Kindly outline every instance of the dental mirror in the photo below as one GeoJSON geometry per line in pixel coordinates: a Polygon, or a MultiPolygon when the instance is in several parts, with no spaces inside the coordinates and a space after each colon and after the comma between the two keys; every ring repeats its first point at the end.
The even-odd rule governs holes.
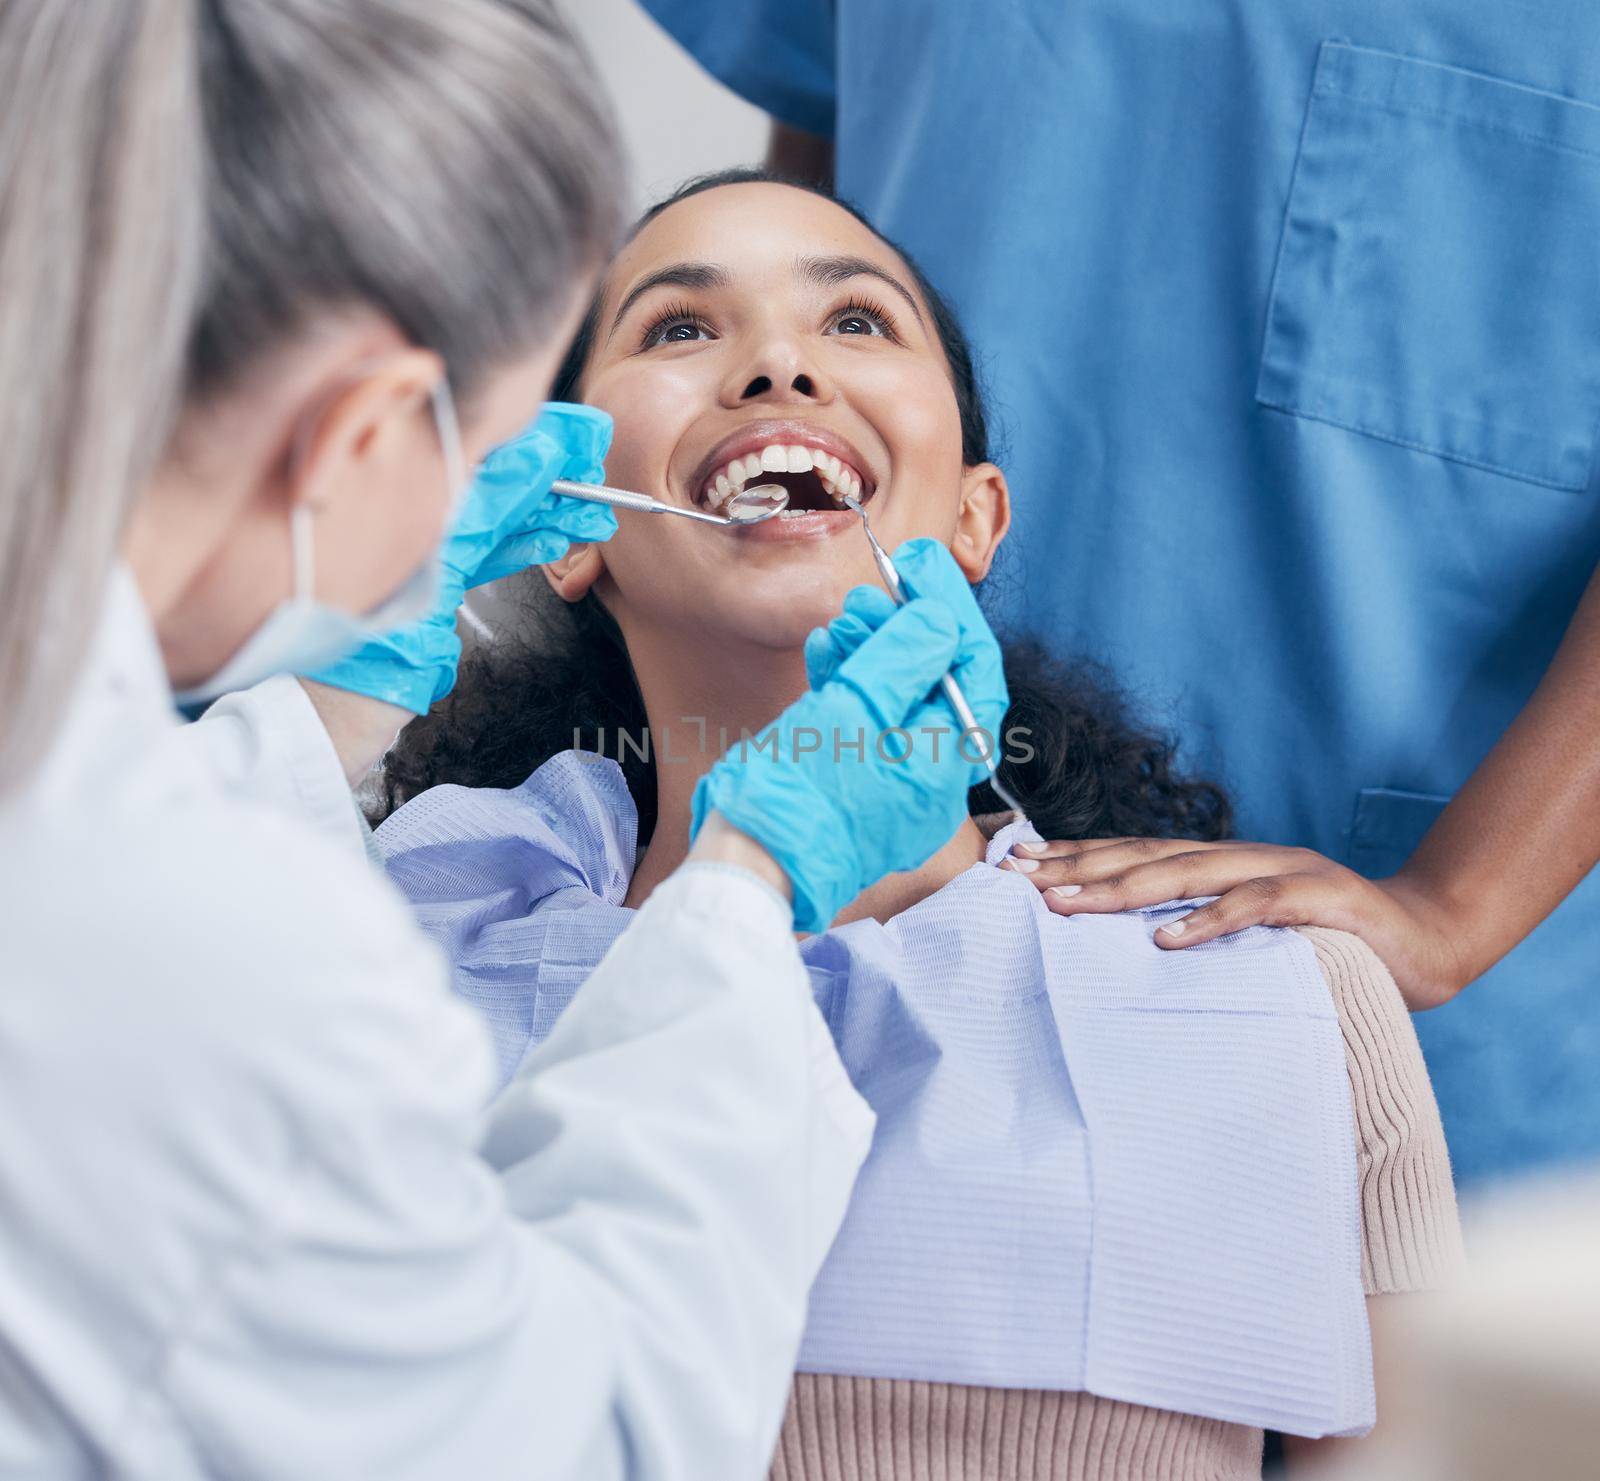
{"type": "Polygon", "coordinates": [[[730,522],[738,524],[752,524],[761,522],[781,512],[788,506],[789,493],[783,486],[775,483],[767,483],[744,488],[736,493],[721,507],[730,522]]]}
{"type": "Polygon", "coordinates": [[[743,489],[727,501],[724,513],[714,513],[662,501],[646,494],[602,485],[557,479],[550,488],[558,495],[640,512],[675,515],[721,526],[743,526],[763,522],[786,509],[789,495],[786,489],[775,483],[762,484],[743,489]]]}

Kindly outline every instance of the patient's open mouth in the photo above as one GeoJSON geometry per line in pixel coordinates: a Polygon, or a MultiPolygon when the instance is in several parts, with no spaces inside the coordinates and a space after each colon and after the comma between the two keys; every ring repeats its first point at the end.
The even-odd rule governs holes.
{"type": "Polygon", "coordinates": [[[875,486],[854,466],[829,451],[800,444],[775,441],[731,459],[713,472],[702,484],[696,496],[698,503],[717,511],[745,487],[763,483],[780,484],[789,494],[788,506],[778,518],[791,518],[802,514],[840,510],[839,495],[863,500],[870,498],[875,486]]]}

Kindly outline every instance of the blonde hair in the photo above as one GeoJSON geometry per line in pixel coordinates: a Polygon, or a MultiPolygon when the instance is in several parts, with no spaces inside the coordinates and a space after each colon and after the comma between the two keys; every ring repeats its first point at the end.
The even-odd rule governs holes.
{"type": "Polygon", "coordinates": [[[622,166],[613,124],[593,69],[548,0],[0,0],[0,455],[0,791],[20,780],[49,741],[81,664],[126,515],[166,445],[179,410],[223,391],[322,312],[357,303],[377,308],[416,343],[438,351],[463,394],[557,329],[581,273],[607,258],[621,226],[622,166]]]}
{"type": "Polygon", "coordinates": [[[191,0],[6,0],[0,7],[0,364],[0,791],[20,781],[49,743],[81,666],[130,504],[157,461],[176,413],[188,340],[202,282],[201,158],[191,0]]]}

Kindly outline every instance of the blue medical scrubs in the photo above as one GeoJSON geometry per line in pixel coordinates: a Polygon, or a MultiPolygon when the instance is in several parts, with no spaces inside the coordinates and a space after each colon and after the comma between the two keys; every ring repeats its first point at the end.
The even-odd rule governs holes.
{"type": "MultiPolygon", "coordinates": [[[[836,138],[838,187],[915,256],[953,302],[974,339],[1000,429],[1016,505],[1001,615],[1108,662],[1236,792],[1241,835],[1312,846],[1374,877],[1394,871],[1524,704],[1555,650],[1600,550],[1600,5],[1590,0],[646,0],[647,7],[715,76],[784,122],[836,138]]],[[[1600,1151],[1600,873],[1510,957],[1449,1006],[1417,1016],[1461,1180],[1600,1151]]]]}

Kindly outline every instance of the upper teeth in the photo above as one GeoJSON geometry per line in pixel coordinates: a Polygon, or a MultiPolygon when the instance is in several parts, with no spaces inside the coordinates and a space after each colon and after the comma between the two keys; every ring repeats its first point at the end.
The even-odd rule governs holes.
{"type": "Polygon", "coordinates": [[[713,509],[718,509],[750,482],[757,481],[763,473],[800,473],[815,471],[830,497],[845,496],[860,499],[862,481],[855,471],[832,454],[800,445],[775,443],[731,460],[708,479],[704,489],[704,498],[713,509]]]}

